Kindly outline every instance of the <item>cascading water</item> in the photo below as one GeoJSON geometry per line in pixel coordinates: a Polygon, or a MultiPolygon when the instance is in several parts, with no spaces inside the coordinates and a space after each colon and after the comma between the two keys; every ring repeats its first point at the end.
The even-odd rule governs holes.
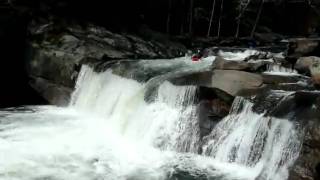
{"type": "MultiPolygon", "coordinates": [[[[294,126],[289,120],[266,117],[261,114],[255,114],[252,110],[252,102],[239,98],[235,99],[231,113],[220,122],[205,139],[205,144],[200,137],[200,130],[198,122],[196,99],[197,87],[193,86],[176,86],[167,81],[163,80],[156,89],[153,100],[149,102],[145,102],[145,94],[148,90],[150,83],[139,82],[116,75],[110,70],[101,73],[97,73],[87,66],[83,66],[79,75],[75,90],[68,108],[61,108],[50,106],[27,107],[18,109],[8,109],[0,111],[0,179],[9,180],[111,180],[145,180],[224,179],[228,180],[235,179],[251,180],[256,179],[281,180],[287,178],[288,168],[293,163],[299,152],[300,143],[294,126]],[[202,148],[203,155],[198,154],[202,148]]],[[[203,69],[213,61],[206,62],[196,67],[178,59],[165,61],[166,66],[170,67],[170,71],[162,71],[156,76],[162,76],[166,74],[203,69]],[[180,64],[173,69],[170,64],[180,64]]],[[[151,61],[146,64],[137,66],[151,66],[155,69],[159,68],[156,61],[151,61]]]]}
{"type": "Polygon", "coordinates": [[[239,164],[254,168],[260,173],[259,176],[262,179],[286,179],[288,176],[287,168],[291,166],[298,156],[300,149],[300,144],[298,135],[293,124],[287,120],[268,117],[264,117],[264,114],[257,114],[252,112],[252,108],[253,104],[242,98],[236,98],[230,113],[224,120],[219,123],[208,137],[210,139],[204,147],[204,154],[211,156],[220,161],[239,164]]]}
{"type": "Polygon", "coordinates": [[[268,65],[267,71],[265,73],[273,74],[282,75],[298,75],[297,71],[293,69],[287,68],[280,65],[274,64],[272,65],[268,65]]]}
{"type": "Polygon", "coordinates": [[[197,152],[196,144],[200,140],[193,140],[199,132],[191,128],[196,127],[195,125],[190,127],[193,122],[197,122],[195,115],[195,107],[192,103],[196,92],[196,87],[192,86],[175,86],[168,82],[164,82],[158,89],[157,97],[153,104],[147,104],[144,100],[145,87],[135,81],[123,78],[113,75],[110,71],[100,74],[95,73],[91,68],[84,66],[81,72],[75,93],[73,95],[71,106],[77,109],[97,114],[107,119],[108,122],[112,123],[112,127],[120,133],[133,141],[143,142],[152,145],[152,144],[162,149],[170,150],[179,149],[182,151],[188,151],[197,152]],[[179,141],[176,139],[181,139],[184,136],[188,136],[179,141]]]}

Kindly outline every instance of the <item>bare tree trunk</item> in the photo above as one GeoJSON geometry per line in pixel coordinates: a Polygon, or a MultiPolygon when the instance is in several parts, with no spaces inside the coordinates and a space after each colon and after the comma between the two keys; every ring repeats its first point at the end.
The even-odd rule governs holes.
{"type": "Polygon", "coordinates": [[[168,0],[168,13],[166,25],[166,31],[168,35],[170,32],[170,24],[171,16],[172,4],[172,0],[168,0]]]}
{"type": "Polygon", "coordinates": [[[184,33],[184,23],[182,21],[180,28],[180,35],[183,35],[184,33]]]}
{"type": "Polygon", "coordinates": [[[237,22],[237,27],[235,37],[236,38],[240,37],[239,36],[239,32],[241,20],[241,17],[238,17],[237,22]]]}
{"type": "Polygon", "coordinates": [[[243,6],[241,3],[243,2],[240,2],[240,8],[239,16],[237,18],[237,27],[236,31],[235,38],[238,38],[239,36],[240,30],[241,20],[247,8],[251,1],[252,0],[247,0],[243,6]]]}
{"type": "Polygon", "coordinates": [[[219,39],[220,35],[221,25],[221,20],[223,12],[223,8],[224,0],[221,0],[220,14],[219,18],[218,27],[218,31],[217,36],[219,39]]]}
{"type": "Polygon", "coordinates": [[[216,0],[213,0],[213,2],[211,14],[209,24],[207,35],[207,37],[210,37],[211,28],[214,15],[214,12],[216,0]]]}
{"type": "Polygon", "coordinates": [[[264,3],[264,0],[261,0],[261,2],[258,13],[256,18],[255,23],[251,32],[251,33],[250,37],[253,38],[255,32],[258,22],[259,22],[263,7],[264,3]]]}
{"type": "Polygon", "coordinates": [[[189,14],[190,12],[189,23],[189,35],[191,35],[192,37],[193,31],[193,27],[192,29],[193,23],[193,12],[194,0],[190,0],[190,10],[189,14]]]}

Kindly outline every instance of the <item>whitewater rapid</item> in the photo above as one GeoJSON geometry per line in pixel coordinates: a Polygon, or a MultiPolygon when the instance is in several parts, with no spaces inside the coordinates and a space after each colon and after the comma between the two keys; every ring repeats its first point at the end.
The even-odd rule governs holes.
{"type": "MultiPolygon", "coordinates": [[[[75,90],[72,96],[69,107],[63,108],[51,106],[31,106],[20,108],[5,109],[0,111],[0,179],[7,180],[179,180],[189,179],[200,180],[204,179],[231,180],[235,179],[252,180],[258,178],[264,180],[280,180],[288,178],[288,170],[299,154],[300,144],[295,125],[288,120],[266,117],[262,114],[257,114],[252,111],[252,103],[242,98],[236,98],[230,114],[221,121],[203,141],[201,141],[196,102],[197,86],[176,86],[165,80],[160,83],[155,93],[155,99],[150,102],[145,102],[145,94],[148,89],[148,83],[133,80],[116,75],[110,70],[98,73],[88,66],[83,66],[79,75],[75,90]]],[[[165,71],[160,75],[187,70],[194,67],[178,62],[180,69],[171,68],[170,72],[165,71]]],[[[149,62],[138,66],[153,66],[157,69],[160,64],[170,67],[171,59],[163,62],[149,62]]],[[[197,67],[201,69],[212,63],[212,58],[197,67]]]]}

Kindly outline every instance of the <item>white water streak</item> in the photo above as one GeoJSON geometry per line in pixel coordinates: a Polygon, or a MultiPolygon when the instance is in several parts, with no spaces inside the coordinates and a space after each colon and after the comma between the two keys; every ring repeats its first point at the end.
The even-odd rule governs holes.
{"type": "Polygon", "coordinates": [[[265,73],[268,74],[280,75],[284,75],[288,76],[289,75],[298,75],[298,72],[295,70],[291,68],[287,68],[277,64],[270,64],[272,65],[268,65],[267,70],[265,73]]]}
{"type": "Polygon", "coordinates": [[[242,98],[236,98],[231,113],[218,124],[213,130],[211,134],[206,138],[210,139],[204,147],[204,154],[211,156],[222,162],[227,162],[254,168],[260,174],[256,174],[261,178],[267,180],[279,180],[288,178],[288,169],[298,157],[300,146],[298,135],[293,124],[287,120],[268,117],[264,117],[264,114],[257,114],[252,112],[252,108],[253,104],[242,98]]]}

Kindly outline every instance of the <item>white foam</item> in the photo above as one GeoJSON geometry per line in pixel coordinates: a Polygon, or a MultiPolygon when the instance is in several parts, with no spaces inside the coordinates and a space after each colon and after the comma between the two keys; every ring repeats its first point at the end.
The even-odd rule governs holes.
{"type": "Polygon", "coordinates": [[[218,55],[222,57],[227,60],[237,60],[241,61],[246,59],[248,57],[256,54],[260,52],[259,51],[251,49],[247,49],[249,50],[241,51],[231,52],[227,52],[219,50],[218,55]]]}

